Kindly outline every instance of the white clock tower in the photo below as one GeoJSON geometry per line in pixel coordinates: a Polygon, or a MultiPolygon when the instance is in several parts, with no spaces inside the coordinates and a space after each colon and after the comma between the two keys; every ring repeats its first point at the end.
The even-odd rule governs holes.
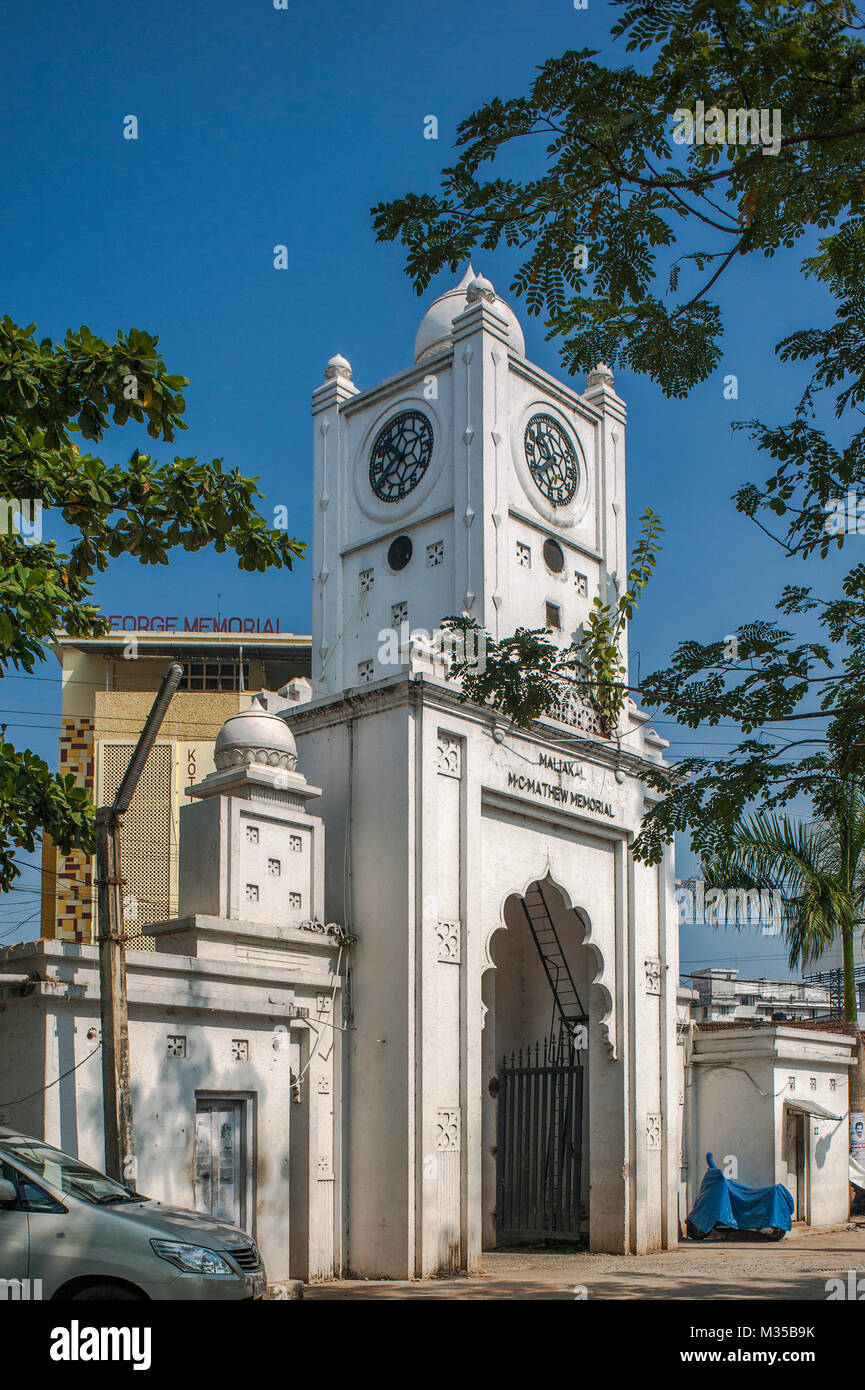
{"type": "Polygon", "coordinates": [[[483,1248],[525,1239],[587,1240],[595,1250],[648,1251],[675,1245],[678,1227],[681,1069],[676,1043],[677,934],[671,857],[656,869],[635,864],[630,852],[646,803],[640,767],[661,760],[663,744],[631,702],[612,737],[602,736],[590,711],[575,701],[524,731],[505,724],[489,708],[463,703],[441,667],[404,648],[396,657],[388,633],[436,629],[448,615],[465,613],[499,639],[520,627],[547,628],[568,644],[597,596],[615,598],[626,569],[624,439],[625,411],[608,370],[599,365],[580,394],[528,361],[521,324],[490,283],[469,268],[460,283],[435,301],[420,321],[412,366],[376,386],[358,391],[346,358],[334,356],[314,397],[313,698],[288,714],[306,773],[324,789],[327,913],[356,935],[346,1013],[341,1168],[346,1269],[361,1275],[402,1277],[478,1268],[483,1248]]]}
{"type": "Polygon", "coordinates": [[[415,366],[367,391],[357,392],[348,362],[337,355],[327,366],[327,382],[314,393],[316,518],[314,542],[313,681],[329,693],[373,682],[388,673],[379,657],[381,631],[403,627],[433,632],[447,615],[466,613],[498,639],[520,627],[549,627],[568,642],[597,594],[606,600],[625,566],[624,407],[612,388],[612,375],[602,366],[590,378],[588,391],[582,397],[527,361],[517,316],[469,266],[460,284],[433,302],[415,337],[415,366]]]}

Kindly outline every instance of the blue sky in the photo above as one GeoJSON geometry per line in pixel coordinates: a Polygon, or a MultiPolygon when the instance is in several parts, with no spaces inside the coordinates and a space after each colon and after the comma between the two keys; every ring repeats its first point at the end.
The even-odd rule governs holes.
{"type": "MultiPolygon", "coordinates": [[[[311,537],[310,395],[334,351],[345,353],[362,388],[406,366],[423,306],[446,286],[447,274],[420,303],[404,273],[400,248],[374,242],[369,206],[408,191],[435,190],[458,120],[487,99],[522,93],[543,60],[572,47],[595,46],[611,61],[626,62],[625,46],[608,41],[615,8],[597,0],[578,12],[569,0],[449,0],[412,6],[385,0],[274,9],[273,0],[188,0],[135,7],[98,0],[44,0],[7,8],[0,59],[0,138],[3,150],[1,311],[51,337],[84,323],[106,339],[133,325],[157,333],[170,370],[189,376],[187,432],[155,454],[217,456],[262,480],[267,508],[286,503],[294,535],[311,537]],[[273,270],[274,245],[288,246],[290,270],[273,270]],[[439,140],[423,139],[423,117],[437,115],[439,140]],[[138,117],[139,139],[123,139],[124,116],[138,117]]],[[[729,497],[738,483],[767,471],[732,419],[788,419],[804,376],[776,364],[772,346],[787,332],[830,315],[822,295],[797,274],[802,249],[749,266],[724,279],[719,296],[726,319],[725,356],[717,374],[683,402],[669,402],[650,381],[619,372],[615,384],[629,406],[628,488],[631,537],[646,503],[662,514],[667,533],[664,553],[630,637],[643,674],[661,664],[683,637],[714,640],[768,610],[784,582],[827,583],[829,569],[791,563],[735,511],[729,497]],[[722,398],[726,373],[739,377],[739,400],[722,398]]],[[[292,574],[242,575],[226,556],[180,554],[166,570],[117,561],[95,590],[108,612],[176,613],[180,591],[185,612],[279,616],[283,630],[310,631],[310,565],[303,561],[292,574]]],[[[1,715],[12,738],[56,762],[59,689],[52,657],[34,679],[4,682],[1,715]]],[[[737,956],[745,973],[783,974],[783,955],[770,940],[690,927],[682,933],[683,969],[737,956]]],[[[516,261],[505,253],[474,260],[523,319],[529,358],[561,375],[556,349],[507,289],[516,261]]],[[[124,458],[142,440],[128,429],[109,434],[102,452],[124,458]]],[[[707,747],[719,748],[735,730],[708,731],[707,747]]],[[[683,733],[657,724],[681,754],[683,733]]]]}

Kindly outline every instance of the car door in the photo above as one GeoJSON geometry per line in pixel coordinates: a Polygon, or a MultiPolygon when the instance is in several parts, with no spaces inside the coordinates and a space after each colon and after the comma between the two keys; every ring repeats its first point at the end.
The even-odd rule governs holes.
{"type": "Polygon", "coordinates": [[[28,1273],[31,1298],[50,1298],[61,1281],[58,1275],[58,1264],[63,1271],[66,1263],[62,1258],[69,1231],[69,1213],[64,1205],[26,1173],[18,1170],[17,1179],[20,1205],[28,1223],[30,1256],[28,1273]]]}
{"type": "Polygon", "coordinates": [[[0,1159],[0,1177],[12,1183],[18,1193],[17,1201],[11,1205],[0,1206],[0,1299],[19,1298],[24,1291],[16,1286],[29,1277],[29,1240],[28,1213],[21,1203],[17,1172],[8,1164],[0,1159]]]}

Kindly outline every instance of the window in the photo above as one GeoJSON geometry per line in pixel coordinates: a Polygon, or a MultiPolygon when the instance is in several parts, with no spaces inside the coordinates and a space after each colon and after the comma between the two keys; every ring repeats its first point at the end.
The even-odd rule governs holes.
{"type": "Polygon", "coordinates": [[[561,574],[565,567],[565,557],[561,545],[553,538],[547,538],[543,544],[543,556],[548,569],[555,574],[561,574]]]}
{"type": "Polygon", "coordinates": [[[249,663],[227,658],[214,658],[209,660],[195,661],[184,663],[184,673],[178,685],[178,691],[234,691],[247,690],[249,686],[249,663]]]}
{"type": "Polygon", "coordinates": [[[411,560],[413,549],[413,545],[410,537],[403,535],[394,539],[388,549],[387,554],[387,562],[392,571],[398,572],[405,568],[411,560]]]}
{"type": "Polygon", "coordinates": [[[358,684],[372,683],[374,673],[374,664],[373,660],[366,660],[358,664],[358,684]]]}
{"type": "Polygon", "coordinates": [[[395,628],[407,619],[408,615],[408,605],[407,601],[402,601],[392,606],[392,622],[395,628]]]}
{"type": "Polygon", "coordinates": [[[517,562],[519,566],[529,568],[531,567],[531,550],[529,545],[517,540],[516,549],[517,562]]]}
{"type": "Polygon", "coordinates": [[[443,563],[444,553],[444,542],[440,540],[432,544],[427,547],[427,563],[428,567],[434,567],[443,563]]]}
{"type": "Polygon", "coordinates": [[[55,1213],[63,1213],[67,1210],[62,1204],[34,1182],[23,1174],[19,1174],[19,1195],[20,1209],[30,1212],[55,1213]]]}
{"type": "MultiPolygon", "coordinates": [[[[148,1199],[132,1196],[126,1187],[76,1159],[39,1141],[13,1135],[3,1137],[0,1143],[4,1157],[15,1157],[31,1171],[38,1174],[60,1190],[87,1202],[103,1204],[148,1199]]],[[[24,1179],[24,1175],[15,1170],[19,1185],[24,1179]]],[[[27,1182],[32,1183],[28,1175],[27,1182]]]]}
{"type": "Polygon", "coordinates": [[[559,605],[548,602],[546,604],[546,628],[561,629],[561,611],[559,605]]]}
{"type": "Polygon", "coordinates": [[[361,594],[366,593],[370,590],[374,583],[374,570],[370,568],[359,572],[359,585],[361,594]]]}
{"type": "Polygon", "coordinates": [[[574,578],[575,588],[579,597],[587,597],[587,575],[575,572],[574,578]]]}

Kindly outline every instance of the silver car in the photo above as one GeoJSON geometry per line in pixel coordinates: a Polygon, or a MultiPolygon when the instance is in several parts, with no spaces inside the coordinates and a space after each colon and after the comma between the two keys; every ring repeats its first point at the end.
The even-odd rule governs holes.
{"type": "Polygon", "coordinates": [[[249,1300],[262,1298],[266,1287],[266,1273],[258,1251],[249,1235],[225,1222],[197,1212],[175,1208],[147,1198],[39,1140],[0,1127],[0,1285],[7,1296],[69,1300],[249,1300]]]}

